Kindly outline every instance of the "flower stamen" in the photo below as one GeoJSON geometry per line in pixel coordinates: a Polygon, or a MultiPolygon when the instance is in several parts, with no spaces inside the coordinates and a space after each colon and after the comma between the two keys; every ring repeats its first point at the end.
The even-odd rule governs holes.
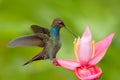
{"type": "Polygon", "coordinates": [[[80,45],[80,37],[76,38],[75,37],[74,44],[74,50],[77,61],[79,61],[78,52],[77,53],[78,49],[78,48],[80,45]]]}
{"type": "Polygon", "coordinates": [[[92,40],[92,54],[91,58],[93,58],[95,54],[95,42],[96,41],[92,40]]]}

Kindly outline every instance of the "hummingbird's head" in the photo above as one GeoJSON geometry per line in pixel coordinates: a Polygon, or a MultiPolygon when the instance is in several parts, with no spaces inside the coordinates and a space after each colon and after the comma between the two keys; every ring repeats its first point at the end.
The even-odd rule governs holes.
{"type": "Polygon", "coordinates": [[[55,18],[53,21],[52,25],[50,26],[56,26],[60,28],[62,28],[63,27],[71,33],[73,34],[73,36],[77,37],[75,33],[74,33],[66,26],[65,25],[63,21],[59,18],[55,18]]]}
{"type": "Polygon", "coordinates": [[[62,20],[58,18],[55,18],[53,21],[52,26],[56,26],[61,27],[59,28],[65,27],[65,26],[62,20]]]}

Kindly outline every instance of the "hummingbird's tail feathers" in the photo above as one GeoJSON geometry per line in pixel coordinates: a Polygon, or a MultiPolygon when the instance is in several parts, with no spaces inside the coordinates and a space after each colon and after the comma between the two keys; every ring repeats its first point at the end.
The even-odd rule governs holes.
{"type": "Polygon", "coordinates": [[[34,57],[30,60],[23,64],[23,66],[24,66],[34,61],[41,60],[45,59],[44,58],[43,56],[39,57],[41,56],[36,56],[34,57]]]}
{"type": "Polygon", "coordinates": [[[32,60],[30,60],[28,61],[22,65],[24,66],[34,61],[32,60]]]}
{"type": "Polygon", "coordinates": [[[43,52],[41,52],[35,56],[30,60],[23,64],[24,65],[26,65],[34,61],[40,60],[44,60],[45,59],[44,56],[46,53],[45,48],[41,51],[43,52]]]}

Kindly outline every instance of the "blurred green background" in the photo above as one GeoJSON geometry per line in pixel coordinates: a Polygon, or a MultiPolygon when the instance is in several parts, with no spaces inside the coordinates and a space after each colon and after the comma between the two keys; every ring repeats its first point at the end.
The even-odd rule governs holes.
{"type": "MultiPolygon", "coordinates": [[[[73,72],[67,70],[60,67],[56,67],[52,65],[52,61],[47,60],[45,61],[37,61],[30,64],[26,66],[22,66],[23,63],[30,59],[42,50],[41,48],[35,47],[24,47],[8,48],[7,45],[11,40],[19,36],[21,36],[34,33],[30,30],[30,25],[35,24],[37,24],[45,27],[50,29],[51,22],[52,22],[54,18],[58,17],[62,19],[66,25],[76,33],[76,34],[81,36],[84,30],[86,25],[90,25],[93,37],[93,38],[96,42],[102,39],[108,35],[112,32],[115,32],[115,36],[111,45],[107,52],[106,56],[104,58],[98,65],[102,68],[103,72],[103,74],[100,80],[120,80],[120,34],[120,0],[0,0],[0,80],[77,80],[73,72]]],[[[60,30],[61,37],[62,47],[59,52],[58,51],[57,57],[62,58],[66,58],[75,59],[74,55],[73,46],[74,37],[66,30],[64,28],[60,30]]]]}

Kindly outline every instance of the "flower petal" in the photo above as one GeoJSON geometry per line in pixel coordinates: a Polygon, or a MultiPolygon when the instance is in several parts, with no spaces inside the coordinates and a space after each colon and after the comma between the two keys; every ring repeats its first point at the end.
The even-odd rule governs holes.
{"type": "Polygon", "coordinates": [[[107,37],[101,41],[99,41],[99,42],[95,44],[95,53],[94,57],[90,60],[89,64],[92,65],[94,65],[98,63],[104,56],[107,50],[111,43],[114,36],[114,33],[111,34],[107,37]]]}
{"type": "Polygon", "coordinates": [[[89,28],[90,27],[87,27],[80,41],[80,46],[78,48],[78,54],[80,61],[81,65],[86,64],[87,64],[91,57],[92,53],[92,37],[91,32],[89,28]]]}
{"type": "Polygon", "coordinates": [[[60,66],[69,70],[73,70],[71,71],[75,70],[76,67],[80,66],[80,65],[77,61],[69,60],[60,59],[56,58],[55,60],[54,58],[53,64],[56,66],[60,66]]]}
{"type": "Polygon", "coordinates": [[[75,69],[75,75],[79,78],[77,79],[84,80],[95,80],[101,77],[102,73],[102,71],[99,67],[95,66],[93,66],[89,68],[82,68],[84,69],[79,68],[79,67],[75,69]]]}

